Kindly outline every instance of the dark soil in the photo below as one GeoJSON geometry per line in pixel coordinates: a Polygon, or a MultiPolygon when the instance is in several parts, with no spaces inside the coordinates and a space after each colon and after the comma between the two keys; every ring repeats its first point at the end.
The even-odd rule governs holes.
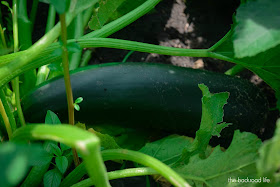
{"type": "MultiPolygon", "coordinates": [[[[155,10],[139,19],[132,24],[109,37],[115,38],[136,41],[165,46],[182,48],[201,49],[209,48],[218,41],[230,30],[232,22],[232,16],[239,5],[239,1],[233,0],[226,1],[220,0],[189,0],[185,2],[182,0],[164,0],[156,6],[155,10]]],[[[133,62],[150,62],[170,64],[179,66],[203,69],[223,73],[235,64],[215,59],[207,58],[179,57],[137,52],[133,52],[126,61],[133,62]]],[[[112,62],[121,62],[129,51],[124,50],[112,49],[98,48],[94,54],[93,60],[93,64],[112,62]]],[[[238,75],[252,82],[262,89],[269,101],[271,109],[275,107],[276,100],[274,95],[274,91],[257,76],[247,70],[238,75]]],[[[264,140],[272,137],[274,131],[276,119],[280,115],[275,111],[270,114],[268,122],[260,131],[258,136],[264,140]]]]}

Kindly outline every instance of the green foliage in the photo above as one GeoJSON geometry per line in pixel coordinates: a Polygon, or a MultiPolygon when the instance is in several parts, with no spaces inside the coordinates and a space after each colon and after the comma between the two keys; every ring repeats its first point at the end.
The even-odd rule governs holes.
{"type": "Polygon", "coordinates": [[[58,0],[49,0],[51,4],[55,7],[56,11],[60,14],[62,14],[66,12],[67,12],[68,9],[70,4],[70,0],[62,0],[56,1],[58,0]]]}
{"type": "Polygon", "coordinates": [[[260,156],[260,157],[257,163],[257,167],[258,175],[262,177],[262,176],[266,176],[270,179],[272,184],[275,184],[275,186],[279,186],[280,182],[280,179],[276,172],[279,172],[280,164],[280,151],[279,153],[280,147],[280,119],[278,119],[277,123],[277,127],[273,138],[269,140],[264,142],[264,143],[259,150],[260,156]]]}
{"type": "Polygon", "coordinates": [[[0,166],[1,164],[0,176],[1,186],[16,186],[23,179],[27,172],[29,167],[32,166],[45,165],[48,160],[49,157],[51,157],[47,152],[42,149],[42,146],[31,144],[32,145],[25,144],[21,144],[9,142],[0,145],[0,166]]]}
{"type": "Polygon", "coordinates": [[[58,187],[60,185],[62,177],[61,173],[56,169],[51,169],[53,170],[49,170],[44,176],[44,187],[58,187]]]}
{"type": "Polygon", "coordinates": [[[127,0],[100,0],[98,8],[94,11],[92,18],[89,24],[90,29],[95,30],[100,29],[108,22],[116,19],[129,12],[140,5],[145,1],[143,0],[133,0],[135,1],[127,0]]]}
{"type": "Polygon", "coordinates": [[[47,124],[61,124],[61,122],[57,115],[53,112],[49,110],[48,110],[46,115],[45,122],[47,124]]]}
{"type": "Polygon", "coordinates": [[[55,162],[57,167],[62,174],[64,174],[68,166],[68,159],[64,156],[59,156],[55,158],[55,162]]]}
{"type": "Polygon", "coordinates": [[[236,24],[234,31],[234,49],[235,57],[240,58],[255,56],[259,53],[264,52],[280,44],[280,26],[279,21],[280,1],[276,0],[257,0],[255,1],[249,1],[246,3],[241,4],[237,11],[235,20],[236,24]]]}

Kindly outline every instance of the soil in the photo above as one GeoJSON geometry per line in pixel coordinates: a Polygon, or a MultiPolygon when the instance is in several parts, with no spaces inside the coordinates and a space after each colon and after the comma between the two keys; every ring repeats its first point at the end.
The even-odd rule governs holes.
{"type": "MultiPolygon", "coordinates": [[[[114,38],[136,41],[165,46],[182,48],[197,49],[202,49],[209,48],[218,41],[230,30],[232,22],[232,16],[239,5],[239,1],[233,0],[224,1],[222,0],[189,0],[185,2],[182,0],[162,0],[155,8],[152,12],[142,17],[130,25],[109,37],[114,38]]],[[[235,64],[215,59],[207,58],[179,57],[137,52],[133,52],[126,61],[133,62],[149,62],[171,64],[184,67],[188,67],[201,69],[205,69],[211,71],[223,73],[235,64]]],[[[129,51],[124,50],[112,49],[98,48],[94,54],[92,64],[111,62],[121,62],[129,51]]],[[[275,108],[276,102],[273,90],[257,76],[245,69],[239,76],[250,81],[258,86],[268,98],[271,108],[275,108]]],[[[269,121],[259,132],[258,136],[263,140],[267,139],[272,137],[274,132],[276,119],[280,116],[277,111],[272,111],[268,117],[269,121]]]]}

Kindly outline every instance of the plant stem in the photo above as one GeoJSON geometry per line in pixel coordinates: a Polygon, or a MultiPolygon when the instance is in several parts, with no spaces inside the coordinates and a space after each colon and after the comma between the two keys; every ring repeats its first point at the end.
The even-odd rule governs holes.
{"type": "Polygon", "coordinates": [[[5,109],[1,99],[0,100],[0,112],[2,116],[7,132],[9,139],[11,139],[12,135],[12,131],[8,116],[7,115],[5,111],[5,109]]]}
{"type": "Polygon", "coordinates": [[[4,48],[7,48],[7,46],[5,38],[4,31],[0,23],[0,28],[1,40],[4,48]]]}
{"type": "MultiPolygon", "coordinates": [[[[62,61],[64,74],[64,78],[66,91],[68,107],[68,112],[69,124],[73,125],[75,124],[74,117],[74,106],[73,95],[71,85],[69,70],[68,52],[67,49],[67,30],[66,23],[65,14],[60,14],[59,17],[60,17],[61,27],[61,39],[63,44],[62,47],[62,61]]],[[[76,150],[74,149],[72,149],[74,161],[74,162],[77,167],[80,163],[78,155],[76,150]]]]}
{"type": "Polygon", "coordinates": [[[87,66],[90,59],[91,59],[91,55],[92,51],[90,50],[86,50],[83,55],[81,60],[80,67],[82,67],[87,66]]]}
{"type": "Polygon", "coordinates": [[[16,126],[16,122],[14,117],[13,112],[12,112],[8,102],[6,98],[6,96],[3,90],[3,88],[1,88],[0,91],[0,98],[4,107],[4,108],[9,120],[10,126],[12,130],[13,133],[15,131],[17,127],[16,126]]]}
{"type": "MultiPolygon", "coordinates": [[[[149,168],[141,167],[143,168],[135,168],[125,169],[121,170],[113,171],[107,173],[108,175],[109,180],[111,180],[128,177],[140,176],[151,175],[158,174],[158,172],[153,169],[149,168]]],[[[72,187],[89,187],[94,185],[94,183],[89,177],[88,179],[82,180],[82,181],[71,186],[72,187]]]]}
{"type": "Polygon", "coordinates": [[[246,69],[247,68],[242,67],[244,66],[238,65],[236,65],[234,66],[225,72],[226,75],[229,75],[234,76],[239,73],[246,69]]]}
{"type": "Polygon", "coordinates": [[[135,52],[133,51],[129,51],[122,61],[124,64],[130,56],[135,52]]]}
{"type": "Polygon", "coordinates": [[[30,15],[31,25],[31,30],[33,31],[35,21],[36,17],[37,11],[39,0],[33,0],[33,2],[30,15]]]}
{"type": "MultiPolygon", "coordinates": [[[[13,81],[13,90],[15,93],[15,97],[16,101],[17,111],[21,125],[24,126],[26,125],[25,122],[24,116],[22,110],[20,100],[19,82],[19,77],[16,77],[13,81]]],[[[14,46],[14,52],[15,54],[18,50],[19,39],[18,36],[18,32],[17,9],[17,0],[13,0],[13,28],[14,46]]]]}

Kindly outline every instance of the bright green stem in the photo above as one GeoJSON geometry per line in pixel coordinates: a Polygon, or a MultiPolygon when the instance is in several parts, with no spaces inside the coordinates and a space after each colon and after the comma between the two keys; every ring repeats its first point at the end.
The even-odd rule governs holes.
{"type": "MultiPolygon", "coordinates": [[[[49,6],[48,17],[46,27],[45,33],[49,32],[54,26],[55,25],[56,11],[53,5],[50,4],[49,6]]],[[[47,65],[45,65],[40,67],[39,68],[37,74],[36,85],[38,85],[45,81],[45,79],[46,81],[49,74],[50,70],[47,65]]]]}
{"type": "Polygon", "coordinates": [[[103,159],[106,161],[107,160],[127,160],[139,163],[146,166],[151,168],[158,172],[161,175],[166,178],[169,182],[175,186],[182,187],[190,187],[190,186],[182,177],[169,167],[163,163],[156,159],[148,155],[144,154],[140,152],[128,150],[118,149],[112,149],[110,150],[106,150],[102,152],[103,159]]]}
{"type": "Polygon", "coordinates": [[[127,61],[127,59],[135,52],[133,51],[129,51],[125,57],[124,58],[122,62],[123,62],[123,63],[127,61]]]}
{"type": "Polygon", "coordinates": [[[33,32],[34,25],[36,18],[37,11],[39,0],[33,0],[31,11],[30,15],[31,25],[31,29],[33,32]]]}
{"type": "Polygon", "coordinates": [[[32,23],[29,19],[27,12],[27,4],[26,0],[18,0],[18,14],[17,19],[18,17],[19,34],[19,41],[21,50],[25,50],[29,48],[32,44],[32,31],[31,26],[32,28],[32,23]]]}
{"type": "Polygon", "coordinates": [[[4,88],[0,89],[0,98],[4,107],[6,113],[8,117],[9,121],[12,131],[13,132],[15,131],[17,127],[16,128],[16,123],[13,112],[12,111],[6,98],[6,96],[3,90],[3,89],[4,88]]]}
{"type": "Polygon", "coordinates": [[[87,170],[90,177],[94,182],[97,187],[109,187],[110,185],[108,181],[108,177],[107,175],[105,166],[103,162],[100,150],[100,141],[97,136],[87,131],[81,129],[77,127],[69,125],[55,125],[57,126],[52,125],[40,124],[35,125],[29,125],[20,128],[15,131],[13,135],[12,140],[18,141],[21,140],[35,140],[33,139],[42,140],[51,140],[60,142],[67,145],[71,147],[75,147],[79,152],[83,158],[87,170]]]}
{"type": "Polygon", "coordinates": [[[80,67],[82,67],[87,66],[89,61],[91,58],[92,51],[90,50],[86,50],[84,53],[82,58],[81,61],[80,67]]]}
{"type": "MultiPolygon", "coordinates": [[[[82,48],[99,47],[104,47],[121,49],[137,51],[150,53],[154,53],[166,55],[181,56],[206,57],[211,57],[211,52],[207,49],[187,49],[168,47],[131,41],[117,39],[103,38],[92,38],[90,39],[69,40],[68,43],[73,42],[78,42],[82,48]]],[[[24,57],[28,55],[28,51],[19,52],[15,54],[11,54],[0,57],[0,62],[3,62],[0,65],[0,86],[10,80],[10,76],[12,78],[30,69],[38,68],[43,65],[48,64],[61,59],[61,56],[55,56],[51,53],[56,49],[60,47],[57,43],[52,45],[40,54],[42,57],[28,63],[27,63],[20,68],[16,68],[17,71],[11,71],[8,78],[4,77],[5,72],[6,68],[11,67],[16,58],[21,56],[24,57]]]]}
{"type": "Polygon", "coordinates": [[[12,5],[13,11],[12,10],[13,14],[12,18],[13,22],[13,31],[14,47],[14,52],[17,52],[18,50],[19,43],[18,30],[18,18],[17,9],[18,11],[17,4],[17,0],[13,0],[13,7],[12,5]]]}
{"type": "Polygon", "coordinates": [[[120,18],[102,27],[102,29],[97,30],[86,35],[81,38],[92,38],[105,37],[109,36],[117,31],[121,30],[121,29],[130,24],[147,13],[155,7],[161,0],[147,0],[147,1],[132,11],[128,13],[120,18]]]}
{"type": "Polygon", "coordinates": [[[242,67],[244,66],[238,65],[233,66],[231,69],[230,69],[225,72],[226,75],[229,75],[234,76],[239,73],[246,69],[247,68],[242,67]]]}
{"type": "MultiPolygon", "coordinates": [[[[65,84],[66,92],[68,107],[68,114],[69,124],[73,125],[75,124],[74,115],[74,106],[73,95],[71,85],[69,70],[69,64],[67,46],[67,28],[66,23],[65,14],[61,14],[60,16],[59,14],[61,25],[61,39],[63,44],[62,47],[62,62],[64,74],[64,80],[65,84]]],[[[75,166],[78,166],[80,163],[78,155],[76,150],[74,149],[72,149],[75,166]]]]}
{"type": "MultiPolygon", "coordinates": [[[[104,161],[113,160],[127,160],[142,164],[151,168],[156,172],[166,178],[169,182],[175,186],[189,186],[187,182],[179,175],[174,171],[166,165],[158,160],[152,157],[139,152],[121,149],[110,149],[112,150],[108,150],[102,151],[102,156],[104,161]]],[[[86,172],[84,168],[84,163],[82,163],[68,175],[62,183],[61,186],[69,186],[75,183],[81,179],[86,173],[86,172]]]]}
{"type": "Polygon", "coordinates": [[[6,129],[9,139],[11,139],[12,133],[12,131],[8,116],[7,115],[3,104],[1,98],[0,100],[0,112],[4,122],[6,129]]]}
{"type": "Polygon", "coordinates": [[[15,93],[16,104],[18,116],[20,121],[21,125],[24,126],[26,125],[24,117],[22,110],[21,104],[20,102],[20,98],[19,83],[19,77],[16,77],[13,81],[13,89],[15,93]]]}
{"type": "Polygon", "coordinates": [[[4,31],[0,23],[0,30],[1,40],[4,48],[7,48],[7,46],[5,38],[4,31]]]}
{"type": "MultiPolygon", "coordinates": [[[[108,176],[109,180],[113,180],[116,179],[130,177],[139,176],[152,175],[157,174],[159,173],[150,168],[147,168],[144,167],[140,168],[136,168],[126,169],[114,171],[108,172],[108,176]]],[[[89,187],[94,185],[94,183],[93,181],[89,179],[85,179],[78,183],[71,186],[72,187],[89,187]]]]}

